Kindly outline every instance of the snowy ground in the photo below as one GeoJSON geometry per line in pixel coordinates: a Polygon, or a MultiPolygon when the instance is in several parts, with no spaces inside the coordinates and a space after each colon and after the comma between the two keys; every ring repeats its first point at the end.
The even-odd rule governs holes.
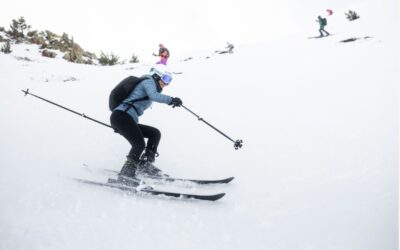
{"type": "MultiPolygon", "coordinates": [[[[155,103],[140,121],[158,127],[163,133],[157,164],[171,175],[196,178],[237,177],[232,184],[219,187],[192,187],[187,191],[209,193],[222,191],[228,194],[218,202],[185,201],[163,198],[130,196],[119,191],[87,186],[71,181],[67,177],[77,177],[103,181],[105,177],[92,170],[104,168],[119,170],[129,147],[123,138],[108,129],[31,97],[24,97],[20,90],[28,88],[34,93],[108,123],[107,103],[110,89],[127,75],[139,75],[148,71],[149,65],[125,65],[106,67],[71,64],[59,59],[42,58],[34,46],[20,45],[13,47],[14,52],[8,55],[0,54],[0,109],[2,116],[0,136],[0,249],[247,249],[387,249],[398,249],[398,121],[397,84],[399,80],[399,60],[395,34],[389,33],[381,12],[375,11],[375,16],[350,23],[338,16],[330,19],[327,29],[335,35],[322,39],[309,39],[316,31],[265,44],[237,47],[233,55],[214,55],[208,59],[197,57],[188,62],[170,61],[174,71],[183,71],[165,91],[169,95],[181,97],[185,105],[233,138],[244,140],[244,148],[234,151],[231,143],[184,110],[155,103]],[[339,43],[343,39],[367,36],[373,37],[350,43],[339,43]],[[28,57],[33,61],[17,60],[17,57],[28,57]]],[[[364,5],[359,6],[360,11],[377,10],[382,6],[364,5]]]]}

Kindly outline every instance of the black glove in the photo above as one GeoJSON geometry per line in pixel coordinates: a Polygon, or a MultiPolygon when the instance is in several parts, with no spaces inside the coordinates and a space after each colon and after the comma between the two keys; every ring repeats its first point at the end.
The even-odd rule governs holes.
{"type": "Polygon", "coordinates": [[[178,107],[179,107],[183,104],[181,99],[177,97],[173,97],[170,103],[169,104],[170,106],[171,104],[173,108],[178,107]]]}

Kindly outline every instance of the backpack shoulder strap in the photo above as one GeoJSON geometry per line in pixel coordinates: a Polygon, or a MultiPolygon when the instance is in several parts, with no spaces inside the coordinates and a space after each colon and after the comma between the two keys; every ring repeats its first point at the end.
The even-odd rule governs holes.
{"type": "MultiPolygon", "coordinates": [[[[135,108],[134,103],[141,101],[148,100],[149,100],[149,97],[147,95],[141,98],[137,99],[135,99],[133,100],[128,102],[124,102],[124,104],[128,105],[128,108],[124,110],[126,111],[124,112],[126,112],[131,108],[135,109],[136,113],[137,112],[136,107],[135,108]]],[[[136,86],[140,84],[143,80],[149,79],[148,77],[144,76],[142,76],[133,89],[132,92],[135,90],[136,86]]]]}

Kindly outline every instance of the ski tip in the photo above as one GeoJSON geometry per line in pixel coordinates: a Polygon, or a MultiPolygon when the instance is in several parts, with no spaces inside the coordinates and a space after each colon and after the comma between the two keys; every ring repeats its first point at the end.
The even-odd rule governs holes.
{"type": "Polygon", "coordinates": [[[214,201],[215,201],[220,199],[226,195],[226,193],[221,193],[216,195],[215,196],[214,198],[216,198],[211,200],[214,201]]]}
{"type": "Polygon", "coordinates": [[[232,181],[235,177],[230,177],[226,179],[226,183],[228,183],[232,181]]]}
{"type": "Polygon", "coordinates": [[[198,200],[215,201],[216,201],[222,198],[227,194],[225,193],[218,193],[220,194],[206,195],[193,195],[185,198],[193,198],[198,200]]]}

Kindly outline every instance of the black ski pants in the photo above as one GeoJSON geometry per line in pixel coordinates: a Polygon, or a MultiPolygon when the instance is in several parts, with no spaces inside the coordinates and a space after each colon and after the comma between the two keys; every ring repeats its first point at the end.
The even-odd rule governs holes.
{"type": "Polygon", "coordinates": [[[130,115],[123,111],[116,110],[112,112],[110,119],[112,127],[127,140],[131,145],[131,149],[128,155],[128,157],[135,159],[139,159],[143,151],[146,146],[144,138],[148,138],[147,147],[157,152],[157,148],[161,138],[161,134],[159,130],[153,127],[141,124],[136,123],[130,115]]]}

